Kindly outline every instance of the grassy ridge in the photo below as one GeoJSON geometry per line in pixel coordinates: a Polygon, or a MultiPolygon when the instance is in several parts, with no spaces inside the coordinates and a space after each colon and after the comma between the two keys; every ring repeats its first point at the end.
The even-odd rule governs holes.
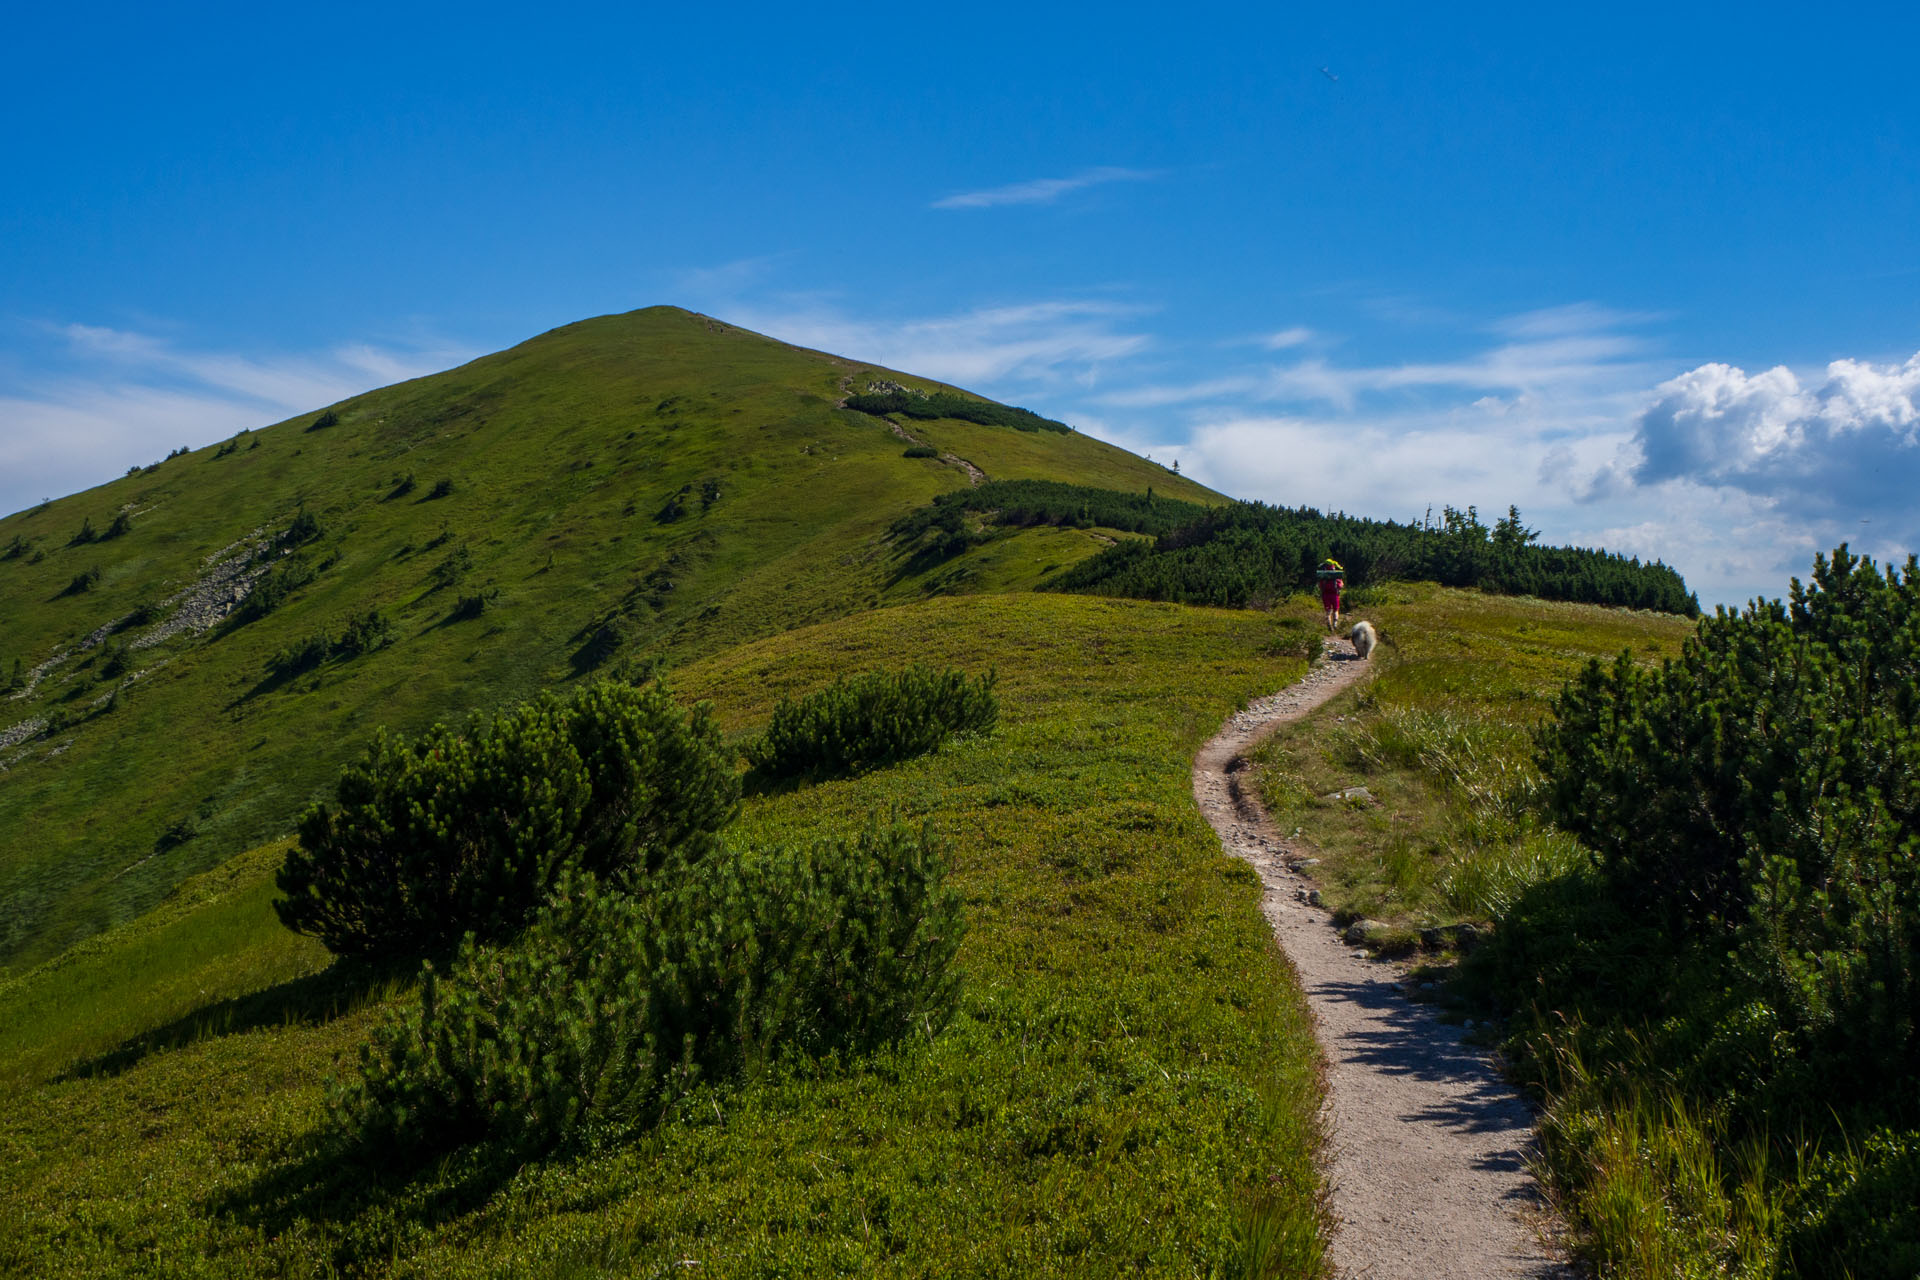
{"type": "MultiPolygon", "coordinates": [[[[0,675],[55,660],[30,693],[0,701],[0,748],[0,967],[27,965],[154,904],[184,879],[280,834],[376,723],[407,733],[571,679],[596,663],[649,654],[676,660],[922,592],[888,560],[883,536],[891,520],[968,481],[958,468],[900,457],[899,440],[876,418],[834,407],[849,387],[881,370],[775,342],[674,308],[657,308],[575,324],[445,373],[383,389],[0,521],[0,546],[25,549],[0,561],[0,675]],[[321,530],[298,554],[318,574],[263,618],[130,650],[132,682],[106,677],[105,647],[78,647],[98,630],[192,585],[219,554],[289,527],[304,510],[321,530]],[[375,610],[393,627],[390,645],[277,676],[270,661],[375,610]],[[85,523],[105,532],[123,512],[130,527],[114,539],[72,543],[85,523]],[[69,727],[36,737],[21,727],[65,716],[69,727]],[[95,567],[101,576],[84,591],[68,587],[95,567]]],[[[1169,481],[1161,468],[1084,436],[952,423],[975,464],[1139,490],[1169,481]]],[[[126,643],[150,634],[143,624],[116,637],[126,643]]]]}
{"type": "MultiPolygon", "coordinates": [[[[1393,926],[1392,941],[1405,946],[1418,929],[1495,919],[1518,890],[1579,857],[1571,842],[1534,817],[1528,802],[1534,775],[1529,734],[1561,687],[1592,658],[1610,658],[1627,647],[1648,658],[1673,655],[1693,625],[1670,615],[1484,595],[1423,584],[1398,583],[1357,594],[1351,618],[1373,620],[1391,641],[1374,654],[1383,671],[1364,686],[1278,733],[1256,753],[1262,797],[1282,830],[1299,828],[1324,861],[1315,872],[1329,907],[1342,919],[1366,917],[1393,926]],[[1333,798],[1355,785],[1367,787],[1369,798],[1333,798]]],[[[1276,619],[1296,621],[1286,637],[1319,625],[1318,601],[1299,596],[1276,611],[1276,619]]]]}
{"type": "MultiPolygon", "coordinates": [[[[1299,676],[1301,661],[1266,654],[1267,621],[1259,615],[1110,600],[1027,596],[948,599],[878,611],[771,638],[694,663],[676,675],[682,695],[712,698],[723,726],[741,740],[764,725],[776,702],[826,685],[843,672],[924,662],[1000,670],[1001,729],[889,770],[748,800],[739,837],[768,842],[860,827],[874,813],[925,823],[952,843],[969,923],[960,1014],[936,1040],[820,1073],[797,1071],[698,1094],[647,1143],[536,1164],[513,1176],[458,1158],[406,1184],[302,1165],[324,1077],[340,1070],[388,995],[380,988],[343,993],[308,975],[245,996],[210,971],[209,1003],[241,1010],[156,1044],[135,1039],[143,994],[126,961],[165,968],[188,936],[132,925],[0,988],[0,1058],[16,1081],[45,1077],[58,1059],[25,1043],[80,985],[96,992],[67,1044],[85,1055],[124,1044],[95,1074],[39,1084],[0,1124],[0,1270],[85,1276],[139,1255],[154,1274],[649,1275],[691,1259],[717,1275],[1310,1274],[1316,1264],[1315,1056],[1306,1015],[1258,910],[1258,888],[1244,867],[1226,858],[1190,801],[1191,753],[1239,703],[1299,676]]],[[[267,973],[279,927],[241,884],[178,916],[234,919],[229,971],[267,973]]],[[[180,1025],[178,1000],[157,1014],[180,1025]]]]}

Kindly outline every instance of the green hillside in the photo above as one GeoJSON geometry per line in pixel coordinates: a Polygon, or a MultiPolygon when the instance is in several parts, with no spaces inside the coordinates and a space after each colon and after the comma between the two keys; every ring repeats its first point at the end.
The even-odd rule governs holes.
{"type": "Polygon", "coordinates": [[[410,980],[371,983],[327,968],[324,950],[281,929],[267,905],[279,849],[268,847],[193,881],[162,908],[0,984],[0,1080],[26,1102],[0,1114],[0,1273],[90,1277],[138,1259],[146,1274],[448,1276],[786,1275],[1313,1275],[1318,1254],[1317,1059],[1303,1002],[1274,948],[1251,872],[1225,855],[1190,798],[1191,755],[1236,707],[1301,675],[1302,660],[1271,651],[1272,622],[1257,612],[1025,593],[940,599],[867,612],[740,646],[677,671],[680,696],[709,698],[729,735],[763,727],[777,700],[904,657],[1000,672],[1001,728],[876,774],[748,798],[738,840],[804,840],[891,813],[950,842],[967,921],[960,1006],[946,1030],[849,1063],[799,1064],[758,1079],[703,1087],[640,1141],[575,1150],[515,1170],[471,1150],[420,1170],[337,1168],[315,1158],[326,1080],[347,1071],[382,1011],[410,999],[410,980]]]}
{"type": "Polygon", "coordinates": [[[1107,546],[1097,530],[1046,530],[998,568],[932,584],[904,570],[885,539],[891,522],[980,473],[995,479],[1045,478],[1217,503],[1218,496],[1128,453],[1077,434],[898,416],[897,423],[835,406],[874,383],[963,396],[939,383],[784,344],[675,308],[655,308],[573,324],[448,372],[397,385],[129,473],[116,481],[0,521],[0,688],[21,679],[0,702],[0,967],[29,964],[151,906],[186,878],[280,834],[375,725],[411,730],[612,666],[689,657],[928,591],[1022,585],[1107,546]],[[917,441],[937,456],[902,456],[917,441]]]}

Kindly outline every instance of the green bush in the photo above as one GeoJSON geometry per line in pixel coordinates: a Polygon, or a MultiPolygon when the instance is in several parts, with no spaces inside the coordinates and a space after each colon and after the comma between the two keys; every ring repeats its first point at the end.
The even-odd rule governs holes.
{"type": "Polygon", "coordinates": [[[276,542],[280,547],[287,548],[298,546],[320,537],[324,531],[319,519],[303,506],[286,529],[276,536],[276,542]]]}
{"type": "Polygon", "coordinates": [[[846,677],[797,701],[781,700],[764,734],[746,747],[747,761],[762,778],[821,777],[854,773],[935,750],[950,734],[992,730],[997,718],[996,675],[970,678],[961,670],[916,666],[894,673],[867,673],[846,677]]]}
{"type": "Polygon", "coordinates": [[[853,395],[846,399],[845,408],[874,415],[897,413],[919,419],[952,419],[992,426],[1006,426],[1027,432],[1046,431],[1064,433],[1072,431],[1069,426],[1023,408],[974,399],[948,392],[923,393],[895,390],[853,395]]]}
{"type": "Polygon", "coordinates": [[[462,543],[447,554],[429,573],[434,590],[446,589],[460,582],[471,569],[473,564],[472,553],[466,544],[462,543]]]}
{"type": "Polygon", "coordinates": [[[450,496],[454,491],[454,481],[449,477],[438,479],[428,494],[428,500],[437,500],[450,496]]]}
{"type": "Polygon", "coordinates": [[[586,1128],[603,1131],[647,1123],[691,1084],[758,1068],[780,1053],[859,1052],[914,1033],[932,1034],[945,1024],[958,993],[951,962],[961,936],[957,895],[943,886],[947,859],[925,839],[895,827],[793,849],[751,850],[680,864],[646,895],[625,894],[585,875],[564,875],[521,939],[502,948],[465,940],[444,977],[427,966],[419,1006],[389,1019],[362,1052],[359,1077],[333,1093],[330,1112],[336,1132],[361,1149],[420,1154],[480,1140],[529,1154],[586,1128]]]}
{"type": "Polygon", "coordinates": [[[1783,1245],[1788,1267],[1782,1273],[1822,1280],[1907,1280],[1920,1273],[1920,1131],[1882,1130],[1871,1133],[1857,1149],[1819,1159],[1801,1193],[1783,1245]]]}
{"type": "Polygon", "coordinates": [[[931,447],[923,445],[913,445],[904,450],[902,456],[911,459],[929,459],[938,457],[938,451],[931,447]]]}
{"type": "Polygon", "coordinates": [[[77,595],[89,591],[98,584],[102,577],[102,571],[97,565],[77,573],[59,595],[66,596],[77,595]]]}
{"type": "Polygon", "coordinates": [[[90,517],[83,517],[82,525],[69,541],[68,546],[82,545],[96,541],[98,536],[90,517]]]}
{"type": "Polygon", "coordinates": [[[364,612],[350,616],[333,648],[333,653],[337,656],[348,658],[370,653],[391,643],[395,634],[394,626],[384,613],[376,609],[370,609],[364,612]]]}
{"type": "Polygon", "coordinates": [[[738,785],[705,706],[684,713],[665,691],[601,681],[566,698],[546,695],[456,733],[441,724],[412,742],[382,732],[337,782],[334,802],[313,805],[298,822],[299,840],[278,874],[276,910],[287,928],[317,937],[336,955],[419,956],[444,952],[470,931],[483,942],[499,941],[517,931],[562,872],[573,867],[602,877],[647,875],[670,861],[699,861],[735,809],[738,785]]]}
{"type": "Polygon", "coordinates": [[[130,515],[124,511],[118,512],[105,532],[99,536],[101,541],[119,538],[131,531],[132,523],[130,515]]]}
{"type": "Polygon", "coordinates": [[[1551,816],[1594,849],[1614,895],[1679,930],[1736,946],[1750,988],[1762,995],[1801,1047],[1829,1066],[1828,1088],[1869,1099],[1896,1080],[1915,1080],[1916,1010],[1920,1008],[1920,671],[1920,569],[1910,557],[1903,573],[1882,572],[1842,548],[1816,560],[1811,584],[1792,583],[1789,602],[1767,601],[1705,620],[1678,660],[1644,670],[1624,658],[1608,669],[1595,663],[1561,695],[1539,741],[1551,816]]]}
{"type": "Polygon", "coordinates": [[[258,579],[249,594],[236,620],[247,621],[266,616],[286,601],[298,589],[310,583],[318,576],[319,568],[304,555],[293,555],[285,558],[258,579]]]}
{"type": "Polygon", "coordinates": [[[322,630],[276,652],[266,663],[270,675],[277,679],[284,680],[317,668],[327,661],[334,651],[334,641],[329,633],[322,630]]]}
{"type": "Polygon", "coordinates": [[[127,674],[131,669],[131,655],[125,646],[117,643],[107,648],[99,670],[99,677],[103,680],[115,680],[127,674]]]}
{"type": "Polygon", "coordinates": [[[462,595],[448,615],[448,621],[464,621],[478,618],[499,599],[499,588],[494,587],[469,595],[462,595]]]}
{"type": "Polygon", "coordinates": [[[330,408],[318,415],[304,430],[311,432],[330,428],[338,424],[340,420],[337,412],[330,408]]]}

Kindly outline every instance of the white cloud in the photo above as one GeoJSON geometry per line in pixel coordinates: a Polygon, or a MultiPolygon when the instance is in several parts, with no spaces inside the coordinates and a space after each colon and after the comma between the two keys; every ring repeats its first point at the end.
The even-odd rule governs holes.
{"type": "Polygon", "coordinates": [[[1880,547],[1883,555],[1920,549],[1920,515],[1913,496],[1920,491],[1920,353],[1902,364],[1881,365],[1850,359],[1836,360],[1807,385],[1785,366],[1750,375],[1733,366],[1710,362],[1660,384],[1638,419],[1631,442],[1599,477],[1598,488],[1615,491],[1626,485],[1655,488],[1679,483],[1748,495],[1796,521],[1825,546],[1843,539],[1880,547]]]}
{"type": "Polygon", "coordinates": [[[1147,335],[1129,331],[1124,322],[1140,315],[1142,308],[1105,301],[1053,300],[1017,305],[979,308],[954,314],[891,322],[851,316],[831,305],[815,304],[781,309],[729,308],[729,320],[786,341],[985,391],[992,387],[1095,385],[1107,364],[1141,353],[1150,344],[1147,335]]]}
{"type": "Polygon", "coordinates": [[[1115,167],[1096,167],[1068,177],[1039,179],[952,195],[933,202],[931,207],[937,209],[968,209],[998,207],[1010,205],[1051,203],[1068,193],[1093,186],[1125,181],[1147,181],[1159,176],[1159,172],[1115,167]]]}
{"type": "Polygon", "coordinates": [[[1806,389],[1788,368],[1777,367],[1753,376],[1726,364],[1705,364],[1658,386],[1654,402],[1640,417],[1634,440],[1640,456],[1632,469],[1633,479],[1644,484],[1683,477],[1742,489],[1794,503],[1826,506],[1881,489],[1887,472],[1901,478],[1909,501],[1920,483],[1920,355],[1903,364],[1882,366],[1847,359],[1829,364],[1824,381],[1806,389]]]}
{"type": "Polygon", "coordinates": [[[311,410],[369,389],[433,372],[470,358],[470,354],[433,343],[404,349],[352,342],[319,353],[271,355],[184,349],[151,334],[71,323],[48,331],[58,342],[41,364],[63,370],[0,386],[0,512],[16,511],[45,497],[73,492],[111,480],[129,466],[152,462],[178,446],[195,447],[311,410]]]}
{"type": "Polygon", "coordinates": [[[1316,335],[1313,330],[1304,326],[1293,326],[1264,336],[1260,344],[1271,350],[1280,350],[1303,345],[1313,340],[1316,335]]]}

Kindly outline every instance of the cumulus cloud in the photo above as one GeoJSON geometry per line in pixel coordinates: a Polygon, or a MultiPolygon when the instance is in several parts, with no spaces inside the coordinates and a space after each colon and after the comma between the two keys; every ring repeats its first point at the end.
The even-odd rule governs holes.
{"type": "Polygon", "coordinates": [[[430,373],[470,358],[470,353],[433,343],[401,348],[351,342],[310,354],[264,354],[184,348],[153,334],[81,324],[50,327],[39,375],[0,382],[0,512],[12,512],[40,500],[104,483],[131,465],[151,462],[178,446],[198,447],[245,429],[269,424],[370,389],[430,373]]]}
{"type": "Polygon", "coordinates": [[[1630,460],[1621,464],[1634,483],[1646,485],[1678,480],[1734,489],[1770,499],[1789,511],[1828,517],[1857,510],[1870,520],[1876,513],[1912,521],[1913,494],[1920,491],[1920,353],[1899,366],[1844,359],[1828,364],[1824,378],[1805,387],[1790,369],[1778,367],[1753,375],[1727,364],[1705,364],[1659,385],[1652,404],[1638,417],[1630,460]]]}
{"type": "Polygon", "coordinates": [[[1089,169],[1068,177],[1038,179],[952,195],[933,202],[931,208],[944,210],[990,208],[1011,205],[1052,203],[1068,193],[1093,186],[1125,181],[1147,181],[1161,176],[1155,171],[1106,166],[1089,169]]]}

